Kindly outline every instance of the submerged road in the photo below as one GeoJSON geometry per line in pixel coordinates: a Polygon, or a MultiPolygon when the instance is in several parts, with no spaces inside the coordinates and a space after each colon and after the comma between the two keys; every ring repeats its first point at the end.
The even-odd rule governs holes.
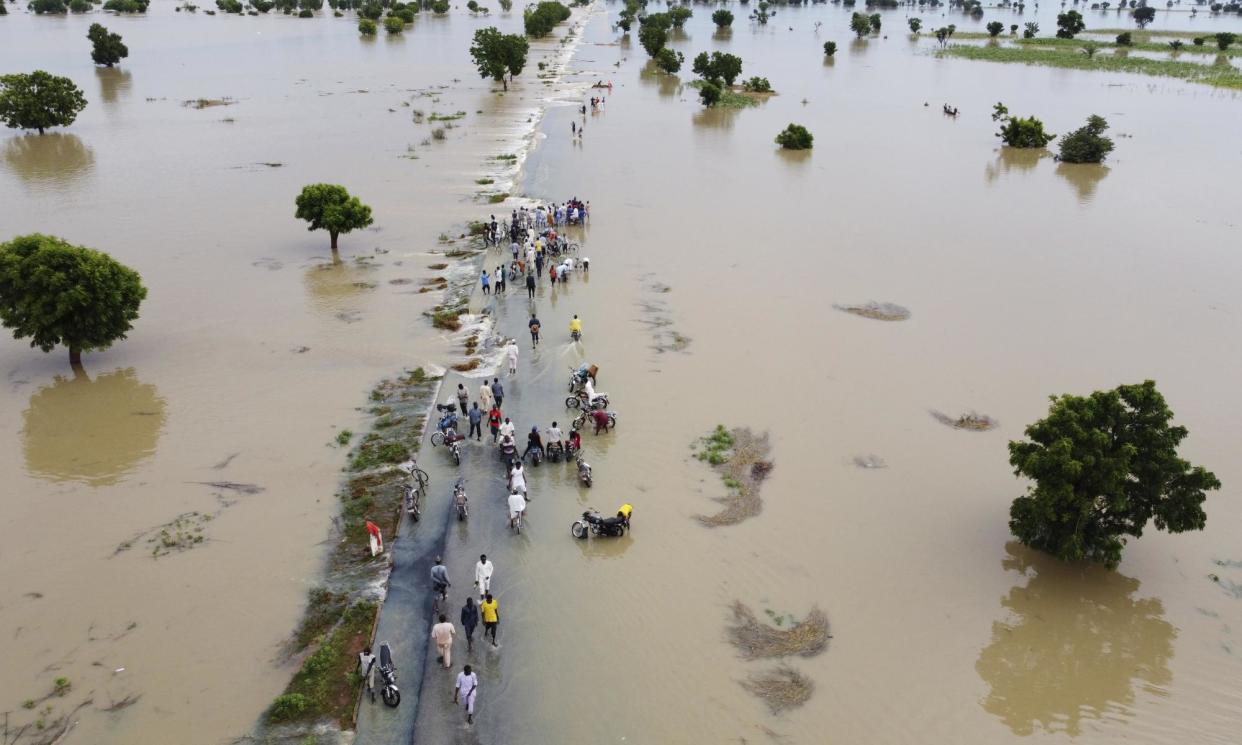
{"type": "MultiPolygon", "coordinates": [[[[359,712],[356,745],[506,742],[507,717],[518,713],[520,698],[508,686],[505,647],[520,644],[523,635],[533,632],[533,609],[524,606],[520,583],[533,581],[532,568],[522,569],[523,546],[532,541],[570,540],[568,527],[575,513],[551,508],[559,492],[575,493],[578,485],[573,462],[528,466],[529,525],[517,536],[508,527],[504,469],[485,423],[483,440],[464,442],[462,465],[457,468],[446,450],[424,441],[418,461],[431,479],[419,524],[406,520],[392,550],[394,565],[375,640],[392,644],[403,700],[396,710],[364,700],[359,712]],[[474,651],[467,654],[459,610],[473,588],[474,565],[485,552],[496,566],[491,589],[500,606],[499,648],[484,641],[481,623],[475,633],[474,651]],[[429,572],[437,554],[444,557],[451,581],[447,614],[459,632],[448,671],[437,662],[429,636],[433,620],[429,572]],[[481,676],[474,725],[467,725],[463,708],[452,704],[454,680],[466,663],[481,676]],[[453,484],[463,477],[469,499],[469,520],[459,523],[450,510],[453,484]]],[[[569,341],[568,324],[574,312],[568,300],[574,292],[586,291],[589,278],[577,271],[566,285],[553,287],[544,275],[533,299],[528,299],[525,288],[513,282],[507,294],[497,297],[473,293],[470,312],[490,311],[495,323],[494,336],[517,339],[520,350],[517,376],[507,375],[507,364],[493,374],[504,385],[503,413],[514,422],[521,451],[531,426],[538,425],[541,436],[554,418],[566,434],[574,414],[564,407],[569,369],[584,362],[582,345],[569,341]],[[526,324],[532,311],[540,315],[544,340],[533,350],[526,324]]],[[[442,383],[439,403],[454,398],[458,383],[464,383],[476,402],[482,377],[471,378],[450,372],[442,383]]],[[[487,253],[487,266],[500,264],[501,253],[495,248],[487,253]]],[[[589,433],[583,440],[589,460],[591,441],[589,433]]],[[[469,424],[463,420],[459,430],[466,433],[469,424]]]]}

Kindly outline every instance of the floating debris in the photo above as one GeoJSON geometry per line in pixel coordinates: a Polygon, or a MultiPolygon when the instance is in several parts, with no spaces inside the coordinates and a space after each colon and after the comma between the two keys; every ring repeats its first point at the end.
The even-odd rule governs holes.
{"type": "MultiPolygon", "coordinates": [[[[728,630],[730,640],[746,659],[781,657],[795,655],[805,657],[815,656],[825,650],[831,637],[828,618],[820,608],[814,606],[805,619],[785,628],[778,628],[762,621],[742,601],[735,601],[732,607],[734,623],[728,630]]],[[[784,622],[783,616],[777,620],[784,622]]]]}
{"type": "Polygon", "coordinates": [[[263,257],[252,262],[251,266],[265,268],[271,271],[278,270],[283,268],[283,262],[273,258],[263,257]]]}
{"type": "Polygon", "coordinates": [[[788,666],[783,665],[765,673],[753,674],[741,683],[743,687],[764,701],[773,714],[779,714],[786,710],[803,705],[810,699],[814,689],[814,683],[801,673],[788,666]]]}
{"type": "Polygon", "coordinates": [[[988,431],[998,426],[998,422],[990,417],[972,411],[955,418],[935,410],[930,410],[930,414],[938,421],[945,425],[957,429],[973,431],[988,431]]]}
{"type": "Polygon", "coordinates": [[[240,455],[239,451],[234,453],[230,454],[223,459],[212,466],[212,470],[222,470],[228,467],[234,459],[240,455]]]}
{"type": "Polygon", "coordinates": [[[203,98],[183,100],[182,105],[189,108],[199,109],[199,110],[212,107],[233,105],[238,102],[234,99],[226,97],[217,99],[209,99],[203,98]]]}
{"type": "Polygon", "coordinates": [[[702,450],[695,456],[707,462],[720,473],[728,492],[727,496],[715,498],[725,507],[715,515],[697,515],[696,519],[708,527],[732,525],[759,514],[761,510],[760,483],[770,472],[773,466],[769,459],[770,445],[767,434],[755,435],[747,428],[738,428],[728,432],[719,424],[713,434],[701,440],[702,450]]]}
{"type": "Polygon", "coordinates": [[[414,281],[409,278],[397,278],[389,280],[389,285],[406,285],[410,284],[414,281]]]}
{"type": "Polygon", "coordinates": [[[266,491],[264,487],[254,484],[232,482],[230,481],[212,481],[210,482],[190,482],[203,485],[207,485],[219,489],[230,490],[249,495],[257,494],[266,491]]]}
{"type": "Polygon", "coordinates": [[[839,310],[859,316],[876,320],[891,321],[900,321],[907,320],[911,314],[909,310],[901,306],[891,303],[878,303],[873,301],[863,304],[844,305],[834,304],[833,307],[839,310]]]}
{"type": "Polygon", "coordinates": [[[853,462],[857,467],[865,469],[880,469],[887,468],[887,464],[882,457],[872,454],[858,455],[853,458],[853,462]]]}

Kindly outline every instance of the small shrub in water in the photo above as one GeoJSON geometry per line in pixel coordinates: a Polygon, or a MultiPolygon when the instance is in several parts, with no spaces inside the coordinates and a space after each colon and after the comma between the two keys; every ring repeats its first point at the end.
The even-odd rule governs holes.
{"type": "Polygon", "coordinates": [[[1068,163],[1102,163],[1114,147],[1113,141],[1102,134],[1109,126],[1103,117],[1092,115],[1085,126],[1064,136],[1059,144],[1061,160],[1068,163]]]}
{"type": "Polygon", "coordinates": [[[824,42],[823,49],[825,56],[832,57],[835,53],[837,48],[837,44],[832,41],[824,42]]]}
{"type": "Polygon", "coordinates": [[[784,149],[795,150],[800,150],[811,149],[813,144],[813,136],[804,126],[792,123],[775,137],[775,142],[784,149]]]}
{"type": "Polygon", "coordinates": [[[394,16],[390,16],[384,19],[384,27],[388,34],[392,35],[401,34],[404,29],[404,23],[402,19],[394,16]]]}

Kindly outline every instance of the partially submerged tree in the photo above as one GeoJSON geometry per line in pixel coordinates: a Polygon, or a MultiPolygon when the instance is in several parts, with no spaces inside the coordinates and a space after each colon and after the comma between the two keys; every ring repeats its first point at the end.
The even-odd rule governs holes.
{"type": "Polygon", "coordinates": [[[529,42],[525,37],[514,34],[502,34],[495,26],[476,30],[470,50],[470,54],[481,76],[501,82],[507,91],[507,81],[521,72],[525,66],[529,49],[529,42]]]}
{"type": "Polygon", "coordinates": [[[717,27],[722,29],[731,26],[735,16],[729,11],[724,9],[720,9],[713,12],[711,18],[713,22],[717,27]]]}
{"type": "Polygon", "coordinates": [[[1082,32],[1086,27],[1082,16],[1079,12],[1071,10],[1057,15],[1057,23],[1058,29],[1056,33],[1056,38],[1070,39],[1074,38],[1076,34],[1082,32]]]}
{"type": "Polygon", "coordinates": [[[917,18],[910,18],[908,23],[911,33],[918,34],[922,26],[922,20],[916,17],[917,18]]]}
{"type": "Polygon", "coordinates": [[[13,331],[14,339],[31,338],[30,345],[48,353],[59,344],[69,348],[71,365],[80,366],[82,352],[104,349],[125,338],[147,293],[139,275],[102,252],[70,244],[53,236],[30,233],[0,245],[0,323],[13,331]]]}
{"type": "Polygon", "coordinates": [[[1003,104],[998,102],[994,107],[992,119],[1001,123],[1001,130],[995,134],[1001,138],[1005,145],[1017,148],[1042,148],[1055,138],[1054,134],[1044,132],[1044,124],[1035,117],[1022,118],[1011,116],[1007,108],[1003,104]]]}
{"type": "Polygon", "coordinates": [[[667,13],[674,28],[682,28],[687,20],[692,17],[693,14],[691,9],[683,5],[677,5],[669,8],[667,13]]]}
{"type": "Polygon", "coordinates": [[[110,32],[100,24],[94,23],[89,27],[87,38],[92,42],[93,47],[91,56],[95,64],[110,67],[120,62],[121,59],[128,57],[128,50],[119,34],[110,32]]]}
{"type": "Polygon", "coordinates": [[[570,17],[572,11],[560,2],[546,0],[533,7],[527,6],[524,12],[524,30],[527,35],[536,38],[541,38],[548,35],[556,25],[570,17]]]}
{"type": "Polygon", "coordinates": [[[851,15],[850,28],[855,33],[857,38],[861,39],[871,33],[872,27],[870,19],[865,15],[856,12],[851,15]]]}
{"type": "Polygon", "coordinates": [[[405,24],[403,20],[396,16],[389,16],[384,18],[383,25],[388,34],[395,35],[403,33],[405,24]]]}
{"type": "Polygon", "coordinates": [[[1036,37],[1040,29],[1038,22],[1026,22],[1024,25],[1023,38],[1030,39],[1036,37]]]}
{"type": "Polygon", "coordinates": [[[52,75],[42,70],[27,74],[13,74],[0,76],[0,118],[9,128],[35,129],[42,135],[47,128],[72,124],[87,102],[83,94],[69,78],[52,75]]]}
{"type": "Polygon", "coordinates": [[[1215,39],[1220,51],[1226,51],[1236,40],[1236,34],[1229,32],[1215,33],[1215,39]]]}
{"type": "Polygon", "coordinates": [[[374,20],[367,18],[360,18],[358,25],[358,29],[361,34],[365,36],[374,36],[377,32],[377,25],[374,20]]]}
{"type": "Polygon", "coordinates": [[[811,149],[813,144],[813,136],[804,126],[791,123],[775,137],[775,142],[784,149],[797,150],[811,149]]]}
{"type": "Polygon", "coordinates": [[[705,107],[711,107],[716,105],[719,101],[723,94],[721,87],[716,83],[709,81],[705,81],[699,89],[700,100],[705,107]]]}
{"type": "Polygon", "coordinates": [[[956,29],[955,25],[951,24],[947,26],[939,28],[935,31],[935,37],[942,48],[946,47],[948,42],[954,33],[956,29]]]}
{"type": "Polygon", "coordinates": [[[1059,144],[1061,161],[1072,163],[1102,163],[1114,147],[1113,141],[1102,134],[1109,126],[1104,118],[1097,115],[1093,115],[1089,117],[1086,125],[1064,136],[1059,144]]]}
{"type": "Polygon", "coordinates": [[[835,53],[837,49],[837,44],[832,41],[828,41],[823,44],[823,49],[825,56],[832,57],[835,53]]]}
{"type": "Polygon", "coordinates": [[[321,229],[329,232],[332,252],[337,252],[339,234],[346,233],[369,226],[373,221],[370,207],[360,202],[358,198],[350,195],[343,186],[322,183],[305,186],[295,201],[296,209],[295,217],[309,222],[308,230],[312,231],[321,229]]]}
{"type": "Polygon", "coordinates": [[[1154,518],[1156,529],[1174,532],[1203,529],[1207,519],[1202,507],[1206,491],[1221,488],[1215,475],[1178,457],[1177,447],[1187,435],[1185,427],[1169,425],[1173,415],[1152,380],[1136,385],[1122,385],[1111,391],[1097,391],[1086,397],[1070,395],[1054,396],[1047,417],[1025,428],[1026,440],[1009,442],[1010,463],[1018,474],[1036,482],[1010,508],[1010,530],[1023,544],[1049,553],[1064,561],[1088,560],[1116,568],[1127,536],[1140,537],[1148,522],[1154,518]]]}
{"type": "Polygon", "coordinates": [[[705,51],[696,56],[693,62],[692,71],[707,81],[719,85],[722,80],[725,85],[731,86],[742,71],[743,63],[740,57],[728,53],[712,52],[710,56],[705,51]]]}
{"type": "Polygon", "coordinates": [[[879,33],[882,26],[882,18],[880,14],[876,13],[870,15],[868,19],[873,33],[879,33]]]}
{"type": "Polygon", "coordinates": [[[1143,29],[1154,20],[1156,12],[1154,7],[1144,6],[1133,10],[1132,16],[1139,29],[1143,29]]]}
{"type": "Polygon", "coordinates": [[[674,74],[678,72],[684,62],[684,55],[666,47],[660,50],[655,59],[656,66],[665,73],[674,74]]]}
{"type": "Polygon", "coordinates": [[[1004,30],[1004,24],[998,21],[992,21],[987,24],[986,29],[991,37],[994,38],[1000,35],[1004,30]]]}
{"type": "Polygon", "coordinates": [[[640,29],[638,36],[639,42],[650,57],[654,59],[665,46],[668,40],[668,33],[672,23],[668,15],[664,13],[656,13],[639,17],[640,29]]]}

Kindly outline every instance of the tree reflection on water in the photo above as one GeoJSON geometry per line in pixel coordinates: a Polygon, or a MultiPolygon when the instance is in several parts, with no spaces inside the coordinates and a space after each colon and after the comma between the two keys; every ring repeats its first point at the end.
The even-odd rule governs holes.
{"type": "Polygon", "coordinates": [[[1011,542],[1003,567],[1029,578],[1025,586],[1015,586],[1000,603],[1011,615],[1010,619],[993,623],[991,643],[981,651],[975,669],[991,689],[982,702],[983,708],[1000,719],[1018,736],[1040,731],[1079,735],[1084,720],[1131,718],[1136,684],[1161,695],[1173,677],[1169,669],[1176,629],[1163,618],[1163,605],[1158,598],[1133,598],[1140,582],[1103,568],[1064,564],[1011,542]]]}

